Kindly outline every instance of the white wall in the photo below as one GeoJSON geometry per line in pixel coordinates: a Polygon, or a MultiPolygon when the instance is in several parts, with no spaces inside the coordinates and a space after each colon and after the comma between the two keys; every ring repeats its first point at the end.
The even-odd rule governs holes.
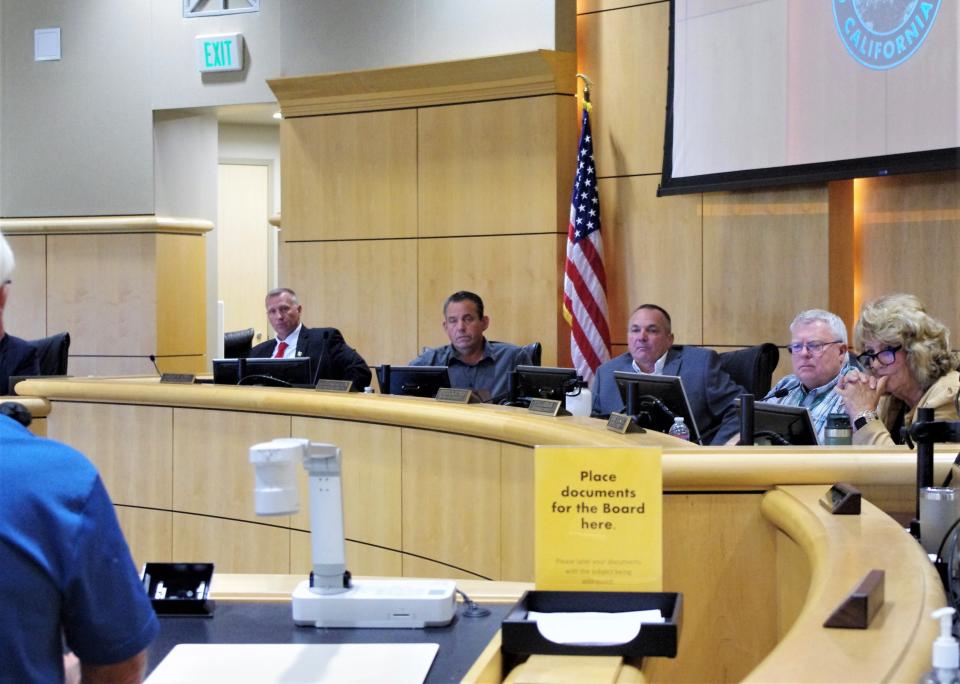
{"type": "Polygon", "coordinates": [[[37,216],[153,214],[152,111],[274,101],[265,80],[278,77],[458,59],[538,49],[575,49],[575,0],[262,0],[260,13],[183,19],[179,0],[0,0],[0,217],[37,216]],[[199,75],[194,64],[194,36],[240,30],[246,38],[246,68],[243,72],[199,75]],[[62,29],[63,60],[55,62],[32,61],[32,29],[55,26],[62,29]]]}
{"type": "Polygon", "coordinates": [[[275,101],[265,81],[276,77],[377,68],[418,63],[453,60],[541,49],[575,50],[574,0],[335,0],[261,0],[261,12],[183,20],[179,2],[152,0],[152,39],[155,46],[151,78],[154,109],[275,101]],[[244,75],[222,73],[201,77],[194,67],[193,42],[195,35],[234,32],[243,32],[249,64],[244,75]],[[570,23],[562,22],[558,40],[557,4],[569,15],[570,23]]]}
{"type": "MultiPolygon", "coordinates": [[[[216,225],[217,215],[218,152],[217,145],[217,120],[212,112],[190,113],[170,113],[158,112],[155,118],[154,152],[156,181],[156,215],[207,219],[216,225]]],[[[206,292],[197,294],[206,298],[207,318],[207,353],[209,358],[215,358],[217,333],[216,323],[217,259],[215,228],[205,236],[206,252],[206,292]]]]}
{"type": "Polygon", "coordinates": [[[38,216],[152,214],[154,209],[152,166],[152,124],[149,79],[149,6],[145,2],[52,0],[3,0],[1,5],[0,66],[0,186],[2,193],[1,215],[7,217],[38,216]],[[33,32],[34,28],[61,27],[62,60],[37,62],[33,61],[33,32]]]}

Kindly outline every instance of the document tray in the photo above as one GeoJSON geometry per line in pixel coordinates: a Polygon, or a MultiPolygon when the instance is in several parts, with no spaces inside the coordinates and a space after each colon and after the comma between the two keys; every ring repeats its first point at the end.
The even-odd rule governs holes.
{"type": "Polygon", "coordinates": [[[503,621],[501,628],[502,643],[501,650],[504,654],[523,657],[535,654],[560,655],[615,655],[633,658],[648,656],[676,657],[682,609],[682,594],[667,592],[593,592],[527,591],[520,599],[503,621]],[[583,645],[555,643],[542,636],[535,621],[528,621],[528,611],[551,613],[562,612],[625,612],[659,609],[664,619],[664,623],[644,623],[637,637],[626,643],[610,645],[583,645]]]}

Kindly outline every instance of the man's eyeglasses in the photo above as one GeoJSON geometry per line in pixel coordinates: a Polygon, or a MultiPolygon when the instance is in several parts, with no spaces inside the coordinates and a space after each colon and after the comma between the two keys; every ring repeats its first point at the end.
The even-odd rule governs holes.
{"type": "Polygon", "coordinates": [[[799,342],[787,344],[786,348],[792,355],[800,354],[805,348],[814,356],[818,356],[822,353],[827,345],[842,343],[841,339],[828,342],[822,342],[816,341],[803,343],[799,342]]]}
{"type": "Polygon", "coordinates": [[[902,345],[892,346],[876,352],[865,352],[857,356],[857,360],[865,367],[870,367],[875,360],[884,366],[888,366],[894,363],[897,351],[902,350],[902,345]]]}

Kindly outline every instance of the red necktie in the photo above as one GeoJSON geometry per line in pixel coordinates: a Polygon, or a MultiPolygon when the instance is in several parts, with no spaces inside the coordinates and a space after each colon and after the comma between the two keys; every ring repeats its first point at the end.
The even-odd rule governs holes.
{"type": "Polygon", "coordinates": [[[284,341],[280,341],[277,347],[276,352],[273,358],[283,358],[285,350],[289,345],[284,341]]]}

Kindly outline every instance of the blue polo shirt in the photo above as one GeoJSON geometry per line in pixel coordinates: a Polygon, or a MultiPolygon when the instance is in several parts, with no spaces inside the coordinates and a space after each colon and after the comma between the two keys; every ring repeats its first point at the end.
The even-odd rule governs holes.
{"type": "Polygon", "coordinates": [[[135,568],[109,498],[94,466],[80,453],[64,445],[37,437],[8,417],[0,416],[0,621],[0,682],[63,682],[63,640],[83,663],[106,665],[125,661],[147,647],[159,632],[159,624],[135,568]]]}

